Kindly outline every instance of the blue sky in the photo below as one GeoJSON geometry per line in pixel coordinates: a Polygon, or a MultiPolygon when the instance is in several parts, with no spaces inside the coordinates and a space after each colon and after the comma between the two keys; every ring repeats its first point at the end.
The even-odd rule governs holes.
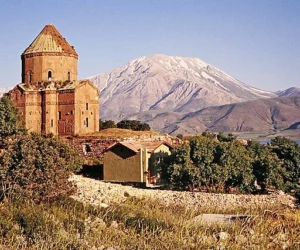
{"type": "Polygon", "coordinates": [[[50,1],[32,0],[0,0],[0,87],[13,86],[20,82],[21,68],[20,55],[39,33],[45,24],[52,23],[75,48],[79,56],[79,77],[83,78],[105,72],[124,65],[131,60],[143,56],[148,56],[159,53],[164,54],[191,57],[197,57],[221,69],[247,84],[263,89],[275,91],[293,86],[300,87],[300,0],[294,0],[145,0],[54,0],[50,1]]]}

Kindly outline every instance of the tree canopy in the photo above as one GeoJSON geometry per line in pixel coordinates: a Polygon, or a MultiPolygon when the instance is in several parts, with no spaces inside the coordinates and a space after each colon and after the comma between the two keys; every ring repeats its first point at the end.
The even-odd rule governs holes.
{"type": "Polygon", "coordinates": [[[144,123],[140,122],[142,121],[132,120],[123,120],[117,123],[117,128],[126,129],[128,129],[136,131],[149,131],[151,129],[149,125],[150,124],[144,123]]]}
{"type": "Polygon", "coordinates": [[[105,129],[112,128],[116,128],[117,126],[113,120],[108,120],[102,121],[100,118],[99,125],[99,129],[105,129]]]}
{"type": "Polygon", "coordinates": [[[73,189],[68,180],[71,172],[77,172],[81,169],[82,163],[78,153],[70,145],[63,142],[56,138],[35,134],[28,135],[21,135],[13,139],[6,139],[6,148],[0,155],[0,195],[4,198],[12,199],[21,198],[31,199],[36,201],[53,199],[60,194],[67,194],[73,189]]]}
{"type": "Polygon", "coordinates": [[[0,100],[0,136],[3,137],[17,134],[26,132],[25,131],[25,130],[21,123],[20,115],[19,115],[18,111],[14,106],[11,101],[8,95],[4,95],[0,100]]]}
{"type": "Polygon", "coordinates": [[[287,138],[277,137],[271,140],[270,144],[262,145],[257,142],[248,141],[247,145],[238,140],[232,135],[225,136],[222,132],[216,136],[210,133],[205,133],[200,136],[196,136],[190,137],[188,142],[183,144],[175,149],[170,156],[166,158],[162,167],[162,177],[166,183],[178,188],[187,188],[203,187],[209,190],[225,192],[232,190],[249,193],[258,192],[265,192],[269,189],[280,189],[289,192],[300,193],[300,146],[295,142],[287,138]]]}

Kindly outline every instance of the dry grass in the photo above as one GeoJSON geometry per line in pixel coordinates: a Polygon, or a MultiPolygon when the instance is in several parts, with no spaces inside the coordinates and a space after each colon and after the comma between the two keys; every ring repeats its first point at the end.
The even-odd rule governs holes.
{"type": "Polygon", "coordinates": [[[187,209],[182,206],[165,206],[156,201],[151,201],[129,197],[125,203],[112,205],[106,209],[93,207],[87,204],[80,203],[68,198],[52,204],[20,204],[8,205],[0,207],[0,248],[7,249],[103,249],[107,247],[118,247],[122,249],[300,249],[300,210],[284,208],[276,206],[260,207],[250,210],[244,209],[238,211],[212,207],[187,209]],[[240,213],[253,215],[253,219],[228,225],[196,225],[188,222],[193,218],[202,213],[240,213]],[[222,240],[218,236],[221,231],[227,233],[228,237],[222,240]]]}
{"type": "Polygon", "coordinates": [[[87,134],[81,134],[81,136],[95,136],[107,138],[121,138],[136,137],[140,136],[141,137],[143,136],[148,137],[153,136],[157,136],[161,135],[157,132],[155,131],[135,131],[126,129],[110,128],[109,129],[105,129],[98,132],[87,134]]]}

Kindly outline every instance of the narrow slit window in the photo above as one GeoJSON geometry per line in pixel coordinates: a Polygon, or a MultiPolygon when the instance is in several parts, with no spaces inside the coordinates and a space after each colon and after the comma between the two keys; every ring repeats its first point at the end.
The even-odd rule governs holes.
{"type": "Polygon", "coordinates": [[[72,73],[68,72],[68,81],[72,80],[71,79],[71,74],[72,73]]]}
{"type": "Polygon", "coordinates": [[[88,127],[88,118],[86,118],[85,124],[86,122],[86,127],[88,127]]]}
{"type": "Polygon", "coordinates": [[[58,119],[61,120],[61,111],[59,111],[58,114],[58,119]]]}
{"type": "Polygon", "coordinates": [[[86,110],[88,110],[88,103],[86,103],[86,110]]]}
{"type": "Polygon", "coordinates": [[[51,120],[51,125],[52,129],[54,125],[54,122],[52,118],[51,120]]]}
{"type": "Polygon", "coordinates": [[[28,74],[28,82],[31,83],[32,81],[32,74],[31,70],[28,74]]]}
{"type": "Polygon", "coordinates": [[[48,81],[51,81],[52,79],[52,72],[50,71],[48,71],[48,81]]]}

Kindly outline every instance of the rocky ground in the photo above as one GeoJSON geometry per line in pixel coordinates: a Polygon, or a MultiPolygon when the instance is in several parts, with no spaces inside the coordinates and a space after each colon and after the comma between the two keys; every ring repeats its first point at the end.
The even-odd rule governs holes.
{"type": "Polygon", "coordinates": [[[118,184],[114,184],[88,178],[77,175],[73,175],[71,179],[77,187],[77,193],[71,197],[77,200],[91,204],[105,207],[114,202],[120,203],[125,201],[128,197],[133,196],[139,198],[146,198],[156,200],[166,205],[173,204],[183,205],[187,207],[200,207],[215,206],[223,208],[221,209],[242,208],[248,208],[260,206],[281,205],[286,206],[291,208],[295,207],[294,198],[281,192],[274,193],[269,195],[247,195],[225,194],[220,194],[197,192],[193,195],[191,192],[145,189],[136,188],[129,186],[125,186],[118,184]]]}

